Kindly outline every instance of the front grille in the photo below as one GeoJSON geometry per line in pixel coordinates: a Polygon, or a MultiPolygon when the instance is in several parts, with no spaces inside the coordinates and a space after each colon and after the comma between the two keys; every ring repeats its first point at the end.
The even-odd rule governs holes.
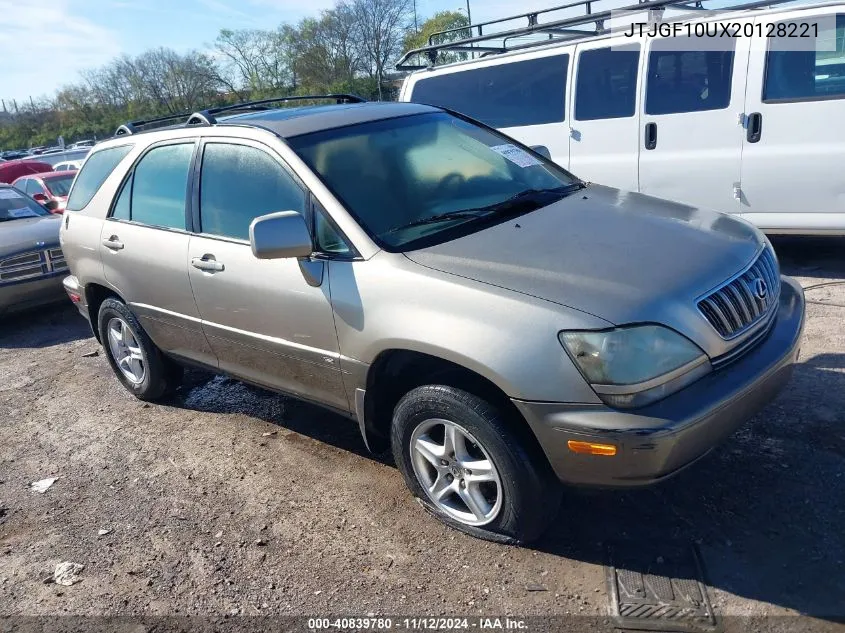
{"type": "Polygon", "coordinates": [[[749,267],[709,294],[698,301],[698,308],[723,339],[728,339],[739,335],[755,325],[769,314],[777,303],[780,292],[780,277],[777,262],[770,248],[766,247],[758,257],[749,267]]]}
{"type": "Polygon", "coordinates": [[[0,261],[0,284],[24,281],[53,274],[68,269],[63,254],[60,248],[47,249],[27,252],[10,257],[0,261]]]}

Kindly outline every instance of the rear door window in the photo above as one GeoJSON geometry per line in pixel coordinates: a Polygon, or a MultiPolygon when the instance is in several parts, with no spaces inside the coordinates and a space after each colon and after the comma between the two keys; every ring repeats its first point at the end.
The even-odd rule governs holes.
{"type": "Polygon", "coordinates": [[[160,146],[150,150],[135,167],[132,187],[130,216],[132,221],[152,226],[186,230],[186,200],[189,172],[193,156],[195,144],[191,142],[160,146]]]}
{"type": "Polygon", "coordinates": [[[125,145],[101,150],[93,153],[85,163],[82,169],[78,174],[69,196],[66,209],[70,211],[78,211],[87,206],[106,179],[121,161],[132,149],[133,145],[125,145]]]}
{"type": "Polygon", "coordinates": [[[583,51],[578,57],[578,64],[575,95],[575,120],[591,120],[632,117],[635,111],[637,80],[637,72],[639,61],[639,45],[601,48],[583,51]]]}
{"type": "Polygon", "coordinates": [[[448,108],[476,119],[492,127],[503,128],[563,122],[569,55],[563,54],[546,57],[500,64],[429,77],[417,81],[413,88],[411,100],[415,102],[448,108]]]}

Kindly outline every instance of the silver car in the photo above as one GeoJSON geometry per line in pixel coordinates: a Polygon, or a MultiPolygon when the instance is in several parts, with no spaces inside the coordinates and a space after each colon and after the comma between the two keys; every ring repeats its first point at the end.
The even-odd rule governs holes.
{"type": "Polygon", "coordinates": [[[457,114],[424,105],[359,103],[240,112],[203,111],[184,124],[141,133],[131,124],[93,150],[73,184],[60,236],[72,272],[64,287],[92,326],[119,381],[140,399],[159,399],[178,387],[182,363],[204,366],[248,382],[319,403],[355,420],[368,447],[375,452],[389,448],[411,491],[430,511],[449,525],[484,538],[523,543],[538,537],[557,513],[563,483],[606,486],[643,485],[667,478],[701,457],[773,399],[788,379],[799,350],[805,306],[800,285],[781,274],[767,238],[742,219],[584,182],[507,136],[457,114]]]}
{"type": "Polygon", "coordinates": [[[59,245],[60,218],[20,191],[6,184],[0,184],[0,315],[6,314],[67,299],[62,287],[62,278],[67,275],[67,267],[59,245]]]}

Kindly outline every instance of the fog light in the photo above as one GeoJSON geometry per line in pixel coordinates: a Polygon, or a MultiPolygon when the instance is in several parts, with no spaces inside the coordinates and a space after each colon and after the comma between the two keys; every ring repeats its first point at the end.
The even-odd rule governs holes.
{"type": "Polygon", "coordinates": [[[567,443],[568,448],[575,453],[608,456],[614,456],[617,452],[617,446],[606,444],[601,444],[581,441],[569,440],[567,443]]]}

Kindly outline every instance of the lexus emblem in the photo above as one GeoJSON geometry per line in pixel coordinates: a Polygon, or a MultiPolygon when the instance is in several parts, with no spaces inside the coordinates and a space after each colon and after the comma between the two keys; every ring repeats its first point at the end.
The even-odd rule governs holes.
{"type": "Polygon", "coordinates": [[[757,298],[761,300],[765,300],[768,294],[768,287],[764,279],[757,277],[753,282],[753,290],[757,298]]]}

